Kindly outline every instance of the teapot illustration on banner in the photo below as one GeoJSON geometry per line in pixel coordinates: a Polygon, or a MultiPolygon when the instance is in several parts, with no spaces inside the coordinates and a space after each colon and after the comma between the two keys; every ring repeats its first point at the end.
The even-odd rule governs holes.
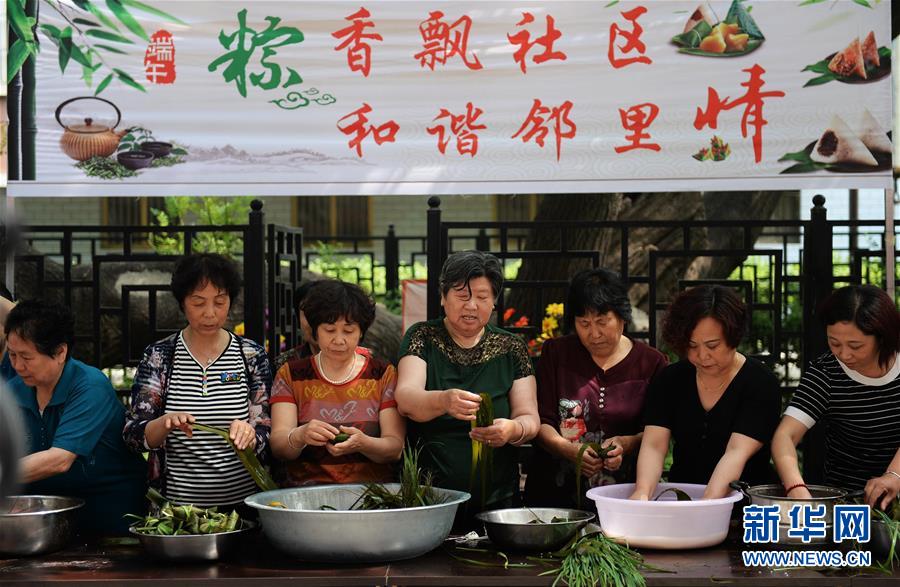
{"type": "Polygon", "coordinates": [[[60,145],[64,153],[76,161],[84,161],[93,157],[106,157],[112,155],[116,150],[122,137],[127,133],[127,129],[119,131],[114,130],[121,121],[121,112],[117,106],[108,100],[92,96],[83,96],[69,99],[59,105],[55,113],[56,121],[65,129],[60,141],[60,145]],[[89,117],[84,119],[84,123],[67,126],[60,119],[63,108],[72,102],[86,99],[98,100],[110,105],[115,111],[117,116],[116,123],[111,127],[92,123],[93,119],[89,117]]]}

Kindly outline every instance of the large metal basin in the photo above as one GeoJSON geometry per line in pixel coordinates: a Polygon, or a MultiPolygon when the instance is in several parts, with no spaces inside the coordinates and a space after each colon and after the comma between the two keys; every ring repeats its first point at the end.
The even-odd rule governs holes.
{"type": "Polygon", "coordinates": [[[182,535],[154,535],[137,532],[132,525],[128,531],[141,542],[146,552],[155,558],[163,560],[178,561],[218,560],[226,558],[236,551],[243,537],[257,527],[254,522],[244,520],[240,529],[229,532],[210,534],[182,535]]]}
{"type": "Polygon", "coordinates": [[[489,538],[498,547],[507,549],[541,551],[555,551],[569,542],[579,530],[595,517],[594,513],[572,509],[545,508],[517,508],[493,510],[479,513],[475,517],[482,521],[489,538]],[[543,523],[535,523],[538,519],[543,523]]]}
{"type": "Polygon", "coordinates": [[[84,501],[78,498],[57,496],[23,495],[25,496],[12,496],[0,499],[0,554],[18,556],[36,555],[52,552],[65,546],[75,532],[77,510],[84,505],[84,501]]]}
{"type": "MultiPolygon", "coordinates": [[[[422,555],[440,545],[450,532],[458,506],[469,499],[470,495],[464,492],[435,488],[435,492],[444,501],[438,505],[390,510],[349,510],[365,488],[362,484],[328,485],[282,489],[258,493],[244,499],[247,505],[257,509],[264,533],[277,548],[298,559],[309,561],[348,562],[379,562],[412,558],[422,555]],[[281,502],[287,509],[270,506],[270,502],[281,502]],[[320,510],[322,506],[331,507],[335,510],[320,510]]],[[[396,492],[399,488],[399,484],[385,484],[388,489],[396,492]]]]}

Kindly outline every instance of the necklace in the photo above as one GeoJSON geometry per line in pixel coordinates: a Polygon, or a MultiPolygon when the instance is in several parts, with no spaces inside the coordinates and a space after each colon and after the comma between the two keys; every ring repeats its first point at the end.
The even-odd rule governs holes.
{"type": "Polygon", "coordinates": [[[719,383],[715,388],[711,388],[705,385],[698,372],[697,381],[700,388],[708,394],[715,394],[721,391],[724,386],[728,380],[727,376],[721,383],[719,383]]]}
{"type": "Polygon", "coordinates": [[[344,377],[336,380],[329,377],[325,372],[321,357],[322,353],[321,351],[315,355],[314,360],[319,373],[325,381],[333,385],[338,386],[344,385],[353,379],[356,374],[357,358],[358,355],[354,355],[353,359],[344,377]]]}
{"type": "Polygon", "coordinates": [[[447,332],[455,344],[461,348],[466,349],[472,348],[478,345],[485,333],[485,329],[483,326],[478,334],[474,338],[474,343],[469,343],[469,341],[465,341],[465,344],[454,334],[448,325],[448,321],[445,317],[444,321],[444,325],[447,332]]]}
{"type": "Polygon", "coordinates": [[[200,360],[200,348],[191,348],[196,345],[187,339],[186,332],[181,334],[186,346],[191,354],[203,368],[208,368],[221,353],[215,353],[211,355],[204,353],[205,357],[205,366],[200,360]]]}

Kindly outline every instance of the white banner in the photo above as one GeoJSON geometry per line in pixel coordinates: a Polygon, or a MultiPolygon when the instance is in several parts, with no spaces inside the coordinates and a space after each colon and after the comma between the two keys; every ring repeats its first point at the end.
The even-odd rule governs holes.
{"type": "Polygon", "coordinates": [[[41,2],[36,91],[36,179],[10,183],[11,196],[382,194],[868,188],[891,186],[890,0],[810,0],[636,1],[431,1],[160,1],[112,0],[108,2],[41,2]]]}

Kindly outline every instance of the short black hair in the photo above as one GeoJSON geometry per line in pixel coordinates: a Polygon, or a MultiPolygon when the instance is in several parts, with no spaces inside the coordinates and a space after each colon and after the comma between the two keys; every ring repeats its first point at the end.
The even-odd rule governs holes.
{"type": "Polygon", "coordinates": [[[211,283],[220,290],[226,291],[233,306],[240,293],[242,278],[236,264],[222,255],[213,253],[199,253],[182,257],[176,264],[172,274],[171,283],[171,290],[183,312],[185,298],[205,283],[211,283]]]}
{"type": "Polygon", "coordinates": [[[70,311],[64,305],[38,300],[29,300],[18,303],[8,314],[4,326],[7,336],[13,333],[24,340],[32,342],[40,353],[47,356],[53,357],[63,343],[67,345],[66,359],[71,355],[75,343],[74,324],[74,319],[70,311]]]}
{"type": "Polygon", "coordinates": [[[469,287],[470,280],[485,276],[491,284],[494,299],[499,297],[503,282],[503,266],[496,256],[477,250],[466,250],[453,253],[448,256],[442,267],[439,282],[440,291],[443,296],[447,295],[451,289],[459,289],[469,287]]]}
{"type": "Polygon", "coordinates": [[[632,314],[632,309],[628,295],[628,288],[615,272],[602,268],[595,268],[577,273],[572,279],[569,286],[564,310],[565,314],[564,321],[565,329],[570,332],[574,330],[575,319],[586,315],[591,312],[599,314],[605,314],[611,311],[627,325],[631,322],[632,314]]]}
{"type": "Polygon", "coordinates": [[[720,285],[700,285],[681,292],[670,305],[663,320],[662,329],[663,340],[681,357],[686,356],[691,336],[698,323],[704,318],[711,317],[721,324],[726,344],[732,348],[737,348],[744,336],[748,326],[750,317],[748,309],[736,292],[731,288],[720,285]]]}
{"type": "Polygon", "coordinates": [[[317,338],[317,330],[320,325],[333,323],[342,318],[346,321],[356,323],[360,329],[362,338],[375,319],[376,308],[375,303],[369,295],[356,284],[335,280],[321,280],[315,287],[310,288],[300,307],[304,314],[311,328],[313,338],[317,338]]]}
{"type": "Polygon", "coordinates": [[[328,280],[326,278],[322,280],[310,280],[302,282],[294,291],[294,296],[295,310],[298,316],[300,311],[302,311],[302,304],[304,300],[309,294],[312,288],[321,283],[328,280]]]}
{"type": "Polygon", "coordinates": [[[851,322],[865,334],[875,336],[879,351],[879,366],[886,367],[900,349],[900,315],[895,304],[888,294],[876,286],[868,285],[852,285],[835,290],[822,301],[818,310],[819,319],[826,326],[832,325],[838,322],[851,322]]]}

